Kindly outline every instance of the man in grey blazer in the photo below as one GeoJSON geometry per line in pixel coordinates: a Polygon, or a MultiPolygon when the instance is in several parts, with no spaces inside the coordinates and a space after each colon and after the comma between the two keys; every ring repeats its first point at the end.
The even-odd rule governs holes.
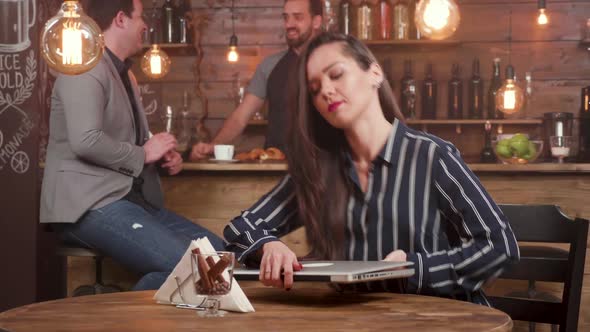
{"type": "Polygon", "coordinates": [[[143,7],[140,0],[115,0],[105,1],[93,0],[87,2],[86,11],[99,25],[103,31],[107,48],[98,65],[88,72],[77,76],[60,75],[56,80],[52,96],[49,142],[41,198],[40,222],[53,224],[64,240],[100,250],[125,266],[144,275],[134,289],[157,289],[184,253],[191,239],[207,236],[217,249],[223,249],[223,241],[205,229],[164,208],[158,173],[159,168],[173,176],[182,170],[182,158],[174,149],[177,143],[175,138],[167,133],[150,134],[134,77],[129,69],[130,65],[128,58],[141,49],[142,35],[146,27],[142,17],[143,7]]]}

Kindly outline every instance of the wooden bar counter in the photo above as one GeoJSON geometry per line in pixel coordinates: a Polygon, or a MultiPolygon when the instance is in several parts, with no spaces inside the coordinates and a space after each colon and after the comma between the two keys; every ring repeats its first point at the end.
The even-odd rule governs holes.
{"type": "MultiPolygon", "coordinates": [[[[287,171],[287,164],[278,162],[225,163],[200,162],[196,163],[185,163],[183,172],[176,176],[162,178],[167,207],[218,232],[234,217],[257,201],[260,197],[274,187],[287,171]]],[[[469,164],[493,198],[499,203],[542,204],[557,204],[570,216],[590,219],[590,207],[588,194],[590,189],[590,164],[574,164],[537,163],[527,165],[469,164]]]]}

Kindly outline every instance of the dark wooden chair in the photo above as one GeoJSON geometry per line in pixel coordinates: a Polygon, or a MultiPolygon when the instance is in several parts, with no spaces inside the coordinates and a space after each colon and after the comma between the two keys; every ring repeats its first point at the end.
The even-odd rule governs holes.
{"type": "Polygon", "coordinates": [[[573,220],[563,214],[557,206],[551,205],[499,205],[508,219],[518,242],[561,243],[570,245],[568,256],[554,256],[534,255],[535,250],[521,250],[521,261],[508,269],[499,277],[503,279],[529,280],[564,283],[561,301],[553,301],[536,298],[514,297],[507,296],[501,297],[489,297],[490,301],[494,307],[509,314],[513,320],[517,320],[559,325],[559,331],[577,331],[588,234],[588,220],[577,218],[573,220]]]}

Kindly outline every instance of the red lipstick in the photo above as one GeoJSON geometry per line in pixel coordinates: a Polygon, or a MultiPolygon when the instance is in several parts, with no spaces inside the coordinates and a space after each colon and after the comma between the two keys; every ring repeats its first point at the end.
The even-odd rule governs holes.
{"type": "Polygon", "coordinates": [[[343,103],[341,102],[337,102],[329,104],[328,111],[328,112],[332,112],[336,111],[338,107],[343,103]]]}

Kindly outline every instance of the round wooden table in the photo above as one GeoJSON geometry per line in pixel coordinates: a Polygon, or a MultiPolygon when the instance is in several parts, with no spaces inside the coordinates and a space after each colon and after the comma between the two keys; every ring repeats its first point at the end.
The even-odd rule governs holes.
{"type": "Polygon", "coordinates": [[[222,318],[199,318],[194,310],[178,309],[173,306],[156,304],[153,299],[154,291],[116,293],[72,298],[32,304],[0,313],[0,328],[11,332],[30,331],[206,331],[356,331],[383,330],[396,331],[512,331],[512,321],[505,313],[491,308],[464,302],[433,297],[384,293],[362,294],[340,294],[326,289],[294,289],[288,292],[269,288],[244,288],[255,309],[255,313],[231,313],[222,318]]]}

